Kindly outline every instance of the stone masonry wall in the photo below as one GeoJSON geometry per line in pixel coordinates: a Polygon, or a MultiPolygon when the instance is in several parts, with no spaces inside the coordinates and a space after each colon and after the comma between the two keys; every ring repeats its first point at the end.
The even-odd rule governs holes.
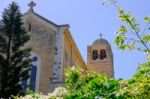
{"type": "Polygon", "coordinates": [[[50,92],[50,87],[51,79],[53,71],[53,67],[55,58],[55,36],[56,32],[51,28],[45,24],[39,21],[35,18],[32,16],[28,17],[25,17],[24,20],[24,24],[27,30],[28,30],[29,26],[30,23],[31,25],[31,31],[29,33],[31,36],[31,38],[29,42],[24,46],[29,47],[33,48],[32,49],[32,53],[33,52],[40,56],[41,58],[40,76],[39,83],[39,87],[38,91],[43,93],[46,94],[49,92],[50,92]]]}

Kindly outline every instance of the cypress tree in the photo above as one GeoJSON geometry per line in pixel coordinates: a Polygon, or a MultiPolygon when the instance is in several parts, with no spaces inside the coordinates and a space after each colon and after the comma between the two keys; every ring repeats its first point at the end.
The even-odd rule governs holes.
{"type": "Polygon", "coordinates": [[[25,48],[23,47],[26,42],[30,39],[30,37],[25,30],[25,28],[23,28],[23,24],[22,19],[21,20],[22,15],[20,11],[20,8],[17,3],[13,2],[7,7],[9,8],[4,9],[2,17],[2,21],[0,23],[1,24],[0,27],[0,98],[7,98],[11,96],[12,95],[21,95],[24,93],[24,89],[21,84],[21,81],[26,80],[30,77],[29,72],[31,68],[31,59],[29,58],[30,54],[29,53],[31,49],[29,48],[25,48]]]}

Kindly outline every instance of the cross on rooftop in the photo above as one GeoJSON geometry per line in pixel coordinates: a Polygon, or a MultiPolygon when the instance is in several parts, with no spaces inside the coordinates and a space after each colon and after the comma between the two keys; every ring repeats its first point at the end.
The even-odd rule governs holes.
{"type": "Polygon", "coordinates": [[[31,8],[28,10],[33,11],[33,7],[37,6],[35,5],[37,4],[32,1],[27,5],[31,8]]]}
{"type": "Polygon", "coordinates": [[[101,40],[103,35],[102,33],[101,33],[99,34],[100,38],[101,40]]]}

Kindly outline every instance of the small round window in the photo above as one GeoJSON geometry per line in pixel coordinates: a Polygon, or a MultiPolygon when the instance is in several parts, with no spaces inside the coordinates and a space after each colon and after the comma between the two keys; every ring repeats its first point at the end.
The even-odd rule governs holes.
{"type": "Polygon", "coordinates": [[[34,56],[32,59],[33,63],[34,62],[38,60],[38,57],[34,56]]]}

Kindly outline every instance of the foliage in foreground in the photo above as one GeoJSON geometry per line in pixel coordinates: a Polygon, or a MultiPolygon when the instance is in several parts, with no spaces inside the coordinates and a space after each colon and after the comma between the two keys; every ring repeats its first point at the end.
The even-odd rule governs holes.
{"type": "Polygon", "coordinates": [[[114,91],[118,90],[119,86],[119,84],[121,80],[117,80],[109,79],[104,75],[99,74],[91,71],[87,71],[85,75],[84,72],[78,67],[72,67],[71,69],[67,69],[66,72],[66,87],[68,91],[69,92],[67,97],[65,98],[70,99],[76,99],[74,98],[83,99],[93,99],[97,97],[98,99],[98,97],[102,97],[111,98],[109,97],[115,98],[119,96],[114,95],[117,93],[114,91]]]}
{"type": "Polygon", "coordinates": [[[12,98],[17,99],[64,99],[66,97],[67,93],[66,89],[63,87],[59,87],[57,88],[52,92],[54,93],[50,93],[47,95],[45,95],[41,93],[35,93],[31,92],[27,95],[23,97],[22,96],[18,97],[20,96],[15,96],[12,98]]]}
{"type": "Polygon", "coordinates": [[[66,78],[66,84],[64,89],[64,87],[60,87],[56,88],[54,92],[47,95],[46,95],[35,93],[30,94],[24,97],[15,97],[15,99],[149,99],[150,97],[150,74],[150,70],[149,65],[150,67],[150,62],[148,62],[140,65],[140,69],[138,71],[131,79],[127,80],[122,80],[108,79],[105,75],[101,75],[97,73],[89,71],[88,70],[86,74],[85,75],[82,69],[78,67],[74,67],[66,69],[66,74],[65,72],[66,78]]]}
{"type": "Polygon", "coordinates": [[[128,80],[121,80],[107,79],[107,77],[103,75],[98,74],[93,72],[89,72],[85,75],[83,75],[80,69],[76,68],[72,70],[73,69],[68,69],[66,74],[68,75],[66,81],[67,84],[66,85],[68,92],[67,99],[76,99],[74,98],[81,99],[98,99],[102,98],[107,99],[143,99],[149,99],[150,97],[150,75],[150,60],[147,61],[149,62],[140,65],[138,72],[130,79],[128,80]]]}

